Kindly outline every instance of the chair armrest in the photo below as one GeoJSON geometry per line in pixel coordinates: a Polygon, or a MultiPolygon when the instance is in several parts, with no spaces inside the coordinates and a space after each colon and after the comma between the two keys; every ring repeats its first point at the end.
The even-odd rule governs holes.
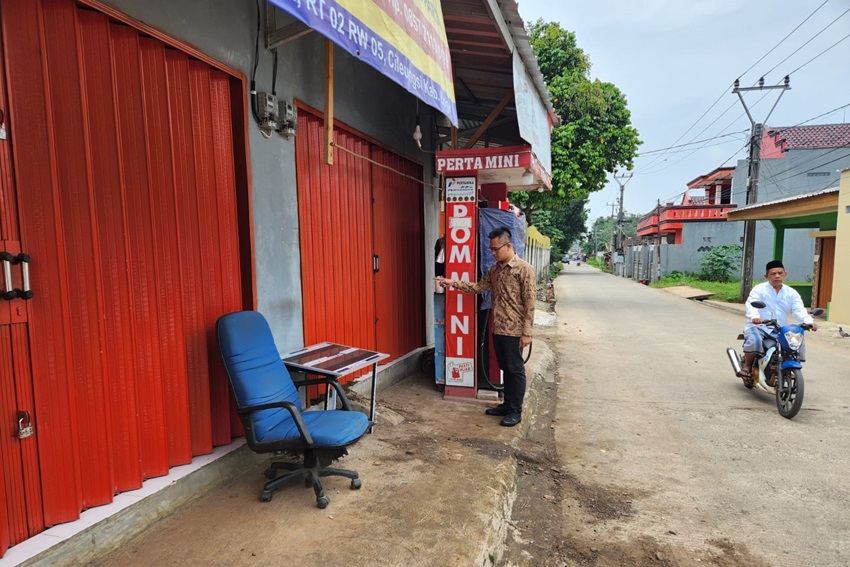
{"type": "Polygon", "coordinates": [[[327,384],[332,386],[339,396],[342,403],[343,409],[345,411],[352,411],[350,403],[342,387],[335,377],[332,378],[304,379],[306,380],[293,381],[294,385],[299,388],[303,386],[327,384]]]}
{"type": "Polygon", "coordinates": [[[318,378],[297,380],[293,380],[293,384],[297,387],[316,385],[338,383],[336,378],[332,378],[318,378]]]}
{"type": "MultiPolygon", "coordinates": [[[[287,401],[279,401],[270,403],[238,408],[237,411],[240,416],[248,416],[259,411],[271,409],[285,409],[289,411],[298,429],[300,434],[307,444],[313,445],[313,440],[301,416],[301,413],[297,406],[287,401]]],[[[253,436],[253,426],[251,432],[253,436]]]]}
{"type": "Polygon", "coordinates": [[[277,402],[262,404],[242,407],[237,409],[237,412],[241,415],[248,415],[260,411],[269,409],[284,408],[292,412],[300,413],[299,409],[293,403],[286,401],[281,401],[277,402]]]}

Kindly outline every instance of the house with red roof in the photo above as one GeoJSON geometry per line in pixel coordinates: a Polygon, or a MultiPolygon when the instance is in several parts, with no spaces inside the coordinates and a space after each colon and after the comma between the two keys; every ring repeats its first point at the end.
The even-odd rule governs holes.
{"type": "MultiPolygon", "coordinates": [[[[637,234],[647,243],[662,242],[661,275],[675,271],[694,272],[699,270],[699,258],[712,247],[723,244],[742,244],[744,223],[727,221],[727,213],[746,206],[750,207],[794,197],[820,193],[838,187],[839,172],[850,167],[850,123],[781,127],[765,127],[761,142],[760,169],[756,201],[747,205],[748,159],[739,160],[737,167],[720,167],[689,182],[680,202],[664,204],[649,212],[639,221],[637,234]]],[[[815,258],[824,263],[819,251],[834,249],[824,239],[834,238],[836,212],[802,218],[757,220],[754,266],[761,266],[778,255],[782,257],[791,280],[804,281],[816,280],[821,269],[815,258]]]]}

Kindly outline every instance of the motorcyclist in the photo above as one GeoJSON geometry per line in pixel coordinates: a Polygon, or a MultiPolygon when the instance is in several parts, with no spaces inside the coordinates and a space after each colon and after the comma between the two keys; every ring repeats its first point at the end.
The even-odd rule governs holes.
{"type": "MultiPolygon", "coordinates": [[[[744,331],[744,363],[737,375],[743,378],[751,376],[752,366],[756,357],[765,355],[765,339],[776,340],[778,331],[761,323],[774,318],[780,327],[788,324],[788,314],[792,315],[803,324],[811,325],[813,331],[817,331],[817,325],[805,308],[801,297],[797,291],[783,283],[786,275],[783,263],[779,260],[772,260],[766,264],[766,281],[754,286],[749,295],[746,304],[746,315],[747,321],[744,331]],[[752,306],[752,301],[760,301],[766,304],[762,310],[752,306]]],[[[805,344],[799,350],[800,360],[805,361],[805,344]]]]}

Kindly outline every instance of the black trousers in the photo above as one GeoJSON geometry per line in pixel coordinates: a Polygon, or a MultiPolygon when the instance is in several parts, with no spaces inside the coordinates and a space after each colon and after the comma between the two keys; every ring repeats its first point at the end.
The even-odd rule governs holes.
{"type": "Polygon", "coordinates": [[[520,346],[520,337],[493,334],[494,349],[499,367],[504,372],[504,404],[512,411],[521,412],[526,388],[526,374],[520,346]]]}

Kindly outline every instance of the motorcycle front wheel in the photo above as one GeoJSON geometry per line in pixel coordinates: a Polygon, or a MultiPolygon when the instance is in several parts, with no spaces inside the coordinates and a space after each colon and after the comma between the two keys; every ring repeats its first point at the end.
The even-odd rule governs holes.
{"type": "Polygon", "coordinates": [[[776,404],[779,412],[783,417],[790,419],[797,415],[802,405],[804,390],[804,382],[802,373],[800,369],[788,369],[780,371],[780,377],[777,382],[776,393],[776,404]],[[779,380],[781,380],[782,389],[780,386],[779,380]]]}

